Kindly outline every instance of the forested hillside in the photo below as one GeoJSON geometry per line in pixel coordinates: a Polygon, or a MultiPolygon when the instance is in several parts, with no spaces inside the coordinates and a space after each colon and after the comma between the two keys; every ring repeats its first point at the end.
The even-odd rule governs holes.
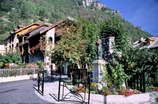
{"type": "Polygon", "coordinates": [[[0,0],[0,41],[4,40],[5,39],[9,36],[9,32],[18,25],[25,25],[29,24],[33,22],[38,22],[40,21],[49,23],[53,23],[61,19],[63,19],[67,17],[73,17],[75,18],[82,17],[86,18],[95,23],[98,24],[102,21],[104,20],[108,20],[112,18],[114,16],[120,19],[120,23],[121,21],[124,25],[128,33],[129,38],[133,41],[140,38],[141,37],[145,37],[151,34],[148,33],[143,31],[138,27],[133,26],[132,24],[124,20],[119,14],[120,13],[115,12],[109,8],[98,9],[94,7],[91,6],[91,7],[84,8],[82,5],[82,0],[0,0]]]}

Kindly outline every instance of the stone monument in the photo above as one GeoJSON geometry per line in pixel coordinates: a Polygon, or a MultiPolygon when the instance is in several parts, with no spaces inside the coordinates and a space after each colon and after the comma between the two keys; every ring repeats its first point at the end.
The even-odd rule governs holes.
{"type": "Polygon", "coordinates": [[[102,57],[102,52],[103,54],[102,49],[102,41],[99,39],[97,42],[97,54],[98,52],[97,56],[97,60],[94,60],[93,65],[93,76],[94,80],[92,81],[97,82],[101,82],[103,77],[103,73],[105,69],[105,67],[104,67],[107,63],[102,57]]]}

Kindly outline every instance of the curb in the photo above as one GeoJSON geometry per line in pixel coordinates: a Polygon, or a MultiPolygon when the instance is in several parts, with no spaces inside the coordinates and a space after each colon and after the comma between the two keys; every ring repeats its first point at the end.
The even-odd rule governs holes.
{"type": "Polygon", "coordinates": [[[23,80],[27,80],[37,78],[37,74],[33,74],[35,75],[25,75],[19,76],[5,77],[0,77],[0,83],[10,82],[23,80]]]}

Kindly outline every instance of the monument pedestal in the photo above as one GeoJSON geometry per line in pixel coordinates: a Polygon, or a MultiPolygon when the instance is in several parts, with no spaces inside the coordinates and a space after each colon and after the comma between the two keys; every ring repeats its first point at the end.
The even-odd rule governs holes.
{"type": "Polygon", "coordinates": [[[92,81],[97,82],[101,82],[102,81],[104,70],[106,69],[105,65],[108,63],[106,61],[102,59],[98,59],[99,60],[95,60],[93,63],[93,78],[94,80],[92,81]]]}

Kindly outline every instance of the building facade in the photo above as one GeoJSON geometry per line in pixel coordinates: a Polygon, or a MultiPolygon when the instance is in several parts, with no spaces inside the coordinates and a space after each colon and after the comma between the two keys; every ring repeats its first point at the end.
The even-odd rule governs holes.
{"type": "Polygon", "coordinates": [[[68,27],[73,23],[73,20],[69,18],[62,20],[54,24],[49,25],[45,24],[38,23],[34,23],[30,25],[12,31],[10,35],[6,41],[6,49],[7,53],[12,53],[17,52],[21,55],[23,63],[27,63],[39,61],[43,61],[45,65],[45,69],[50,73],[51,71],[56,69],[55,65],[51,62],[51,52],[52,50],[55,46],[56,42],[60,40],[60,36],[66,32],[68,27]]]}

